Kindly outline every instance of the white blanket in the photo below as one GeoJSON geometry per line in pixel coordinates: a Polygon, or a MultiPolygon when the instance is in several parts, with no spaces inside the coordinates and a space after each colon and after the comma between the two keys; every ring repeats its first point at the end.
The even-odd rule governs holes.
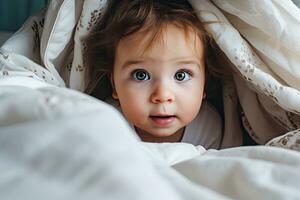
{"type": "Polygon", "coordinates": [[[170,143],[160,144],[140,142],[120,114],[110,106],[75,91],[53,87],[47,87],[36,90],[18,86],[1,87],[0,95],[2,110],[0,118],[1,123],[0,134],[0,168],[2,172],[0,176],[0,199],[73,199],[120,199],[124,200],[169,199],[175,200],[184,199],[272,199],[300,199],[300,154],[295,151],[274,147],[261,146],[257,147],[242,147],[223,150],[208,150],[188,144],[180,143],[170,143]]]}
{"type": "MultiPolygon", "coordinates": [[[[257,144],[269,144],[275,146],[283,146],[293,149],[300,149],[300,145],[296,142],[300,139],[300,94],[299,90],[300,80],[299,69],[300,41],[299,37],[300,27],[300,10],[289,0],[284,1],[278,0],[246,0],[242,2],[237,0],[220,1],[216,0],[190,0],[202,21],[213,21],[217,20],[221,22],[207,25],[207,29],[232,63],[230,67],[236,72],[230,77],[222,79],[222,96],[225,114],[222,148],[235,147],[243,144],[243,131],[244,129],[257,144]]],[[[97,22],[101,17],[105,9],[106,1],[92,0],[52,0],[47,9],[28,19],[24,26],[7,41],[0,49],[0,77],[2,85],[20,85],[34,88],[49,85],[61,87],[67,87],[81,91],[85,90],[84,79],[85,68],[84,61],[84,53],[85,49],[84,38],[90,33],[97,22]],[[39,80],[39,84],[32,83],[32,79],[39,80]]]]}
{"type": "Polygon", "coordinates": [[[182,143],[170,143],[160,144],[140,142],[121,115],[112,107],[80,92],[84,89],[83,78],[84,67],[83,54],[84,46],[81,39],[89,33],[101,15],[106,1],[92,0],[52,0],[47,9],[29,19],[20,30],[5,43],[0,50],[0,167],[2,172],[0,176],[0,199],[126,199],[243,199],[300,199],[300,153],[293,150],[300,150],[300,109],[299,74],[300,40],[297,40],[300,27],[300,12],[291,1],[273,0],[244,0],[210,1],[206,0],[190,1],[197,11],[210,10],[214,15],[199,11],[199,18],[204,21],[217,17],[225,22],[207,27],[221,48],[231,61],[237,73],[229,80],[224,80],[223,94],[225,114],[225,128],[223,148],[241,145],[242,139],[238,115],[235,109],[239,100],[244,113],[242,120],[243,124],[253,139],[260,144],[284,147],[283,148],[264,146],[230,148],[222,150],[210,150],[182,143]],[[261,9],[263,4],[269,9],[261,9]]]}

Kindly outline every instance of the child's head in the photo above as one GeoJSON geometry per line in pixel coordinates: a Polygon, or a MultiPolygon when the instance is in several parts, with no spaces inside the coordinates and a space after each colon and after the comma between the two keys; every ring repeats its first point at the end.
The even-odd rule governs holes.
{"type": "Polygon", "coordinates": [[[207,35],[202,24],[197,17],[189,3],[183,0],[172,1],[162,0],[124,0],[120,1],[110,1],[106,14],[93,34],[89,38],[88,43],[89,61],[87,78],[93,83],[105,74],[109,78],[111,91],[109,95],[120,101],[122,112],[130,123],[134,124],[140,136],[145,135],[156,137],[171,137],[176,133],[182,133],[184,127],[192,121],[200,110],[202,100],[205,95],[204,90],[206,57],[207,35]]]}

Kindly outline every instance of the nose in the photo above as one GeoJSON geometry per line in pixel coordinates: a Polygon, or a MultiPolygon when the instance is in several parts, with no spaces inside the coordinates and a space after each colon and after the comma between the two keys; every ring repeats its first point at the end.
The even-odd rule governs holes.
{"type": "Polygon", "coordinates": [[[151,98],[151,102],[156,104],[161,103],[172,103],[174,100],[174,93],[173,93],[170,85],[161,83],[158,83],[154,88],[150,98],[151,98]]]}

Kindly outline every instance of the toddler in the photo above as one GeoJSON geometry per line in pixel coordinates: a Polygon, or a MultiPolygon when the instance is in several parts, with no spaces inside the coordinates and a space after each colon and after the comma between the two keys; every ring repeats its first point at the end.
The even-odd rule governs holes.
{"type": "Polygon", "coordinates": [[[204,87],[208,74],[209,37],[202,24],[188,2],[183,0],[168,1],[160,0],[114,0],[109,2],[104,15],[96,28],[86,41],[87,47],[87,64],[88,70],[86,74],[87,86],[86,92],[92,94],[107,102],[111,102],[112,97],[117,102],[122,113],[143,141],[152,142],[186,142],[210,148],[219,148],[222,137],[222,121],[214,106],[202,100],[206,97],[204,87]]]}

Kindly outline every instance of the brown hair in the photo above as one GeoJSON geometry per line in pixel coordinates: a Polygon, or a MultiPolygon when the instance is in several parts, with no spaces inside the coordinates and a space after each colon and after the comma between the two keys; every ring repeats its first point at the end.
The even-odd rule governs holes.
{"type": "Polygon", "coordinates": [[[187,0],[109,0],[106,11],[93,31],[86,40],[86,71],[85,75],[86,85],[86,90],[85,92],[100,99],[104,100],[112,95],[112,88],[109,75],[113,70],[116,49],[119,42],[122,38],[130,35],[139,31],[147,31],[151,30],[153,34],[150,40],[149,45],[156,39],[164,25],[171,23],[181,28],[186,32],[191,28],[195,31],[203,43],[205,51],[206,63],[206,80],[211,73],[218,74],[223,73],[216,67],[208,67],[209,65],[220,66],[217,61],[219,57],[210,52],[217,48],[213,41],[204,28],[205,24],[200,21],[192,7],[187,0]]]}

